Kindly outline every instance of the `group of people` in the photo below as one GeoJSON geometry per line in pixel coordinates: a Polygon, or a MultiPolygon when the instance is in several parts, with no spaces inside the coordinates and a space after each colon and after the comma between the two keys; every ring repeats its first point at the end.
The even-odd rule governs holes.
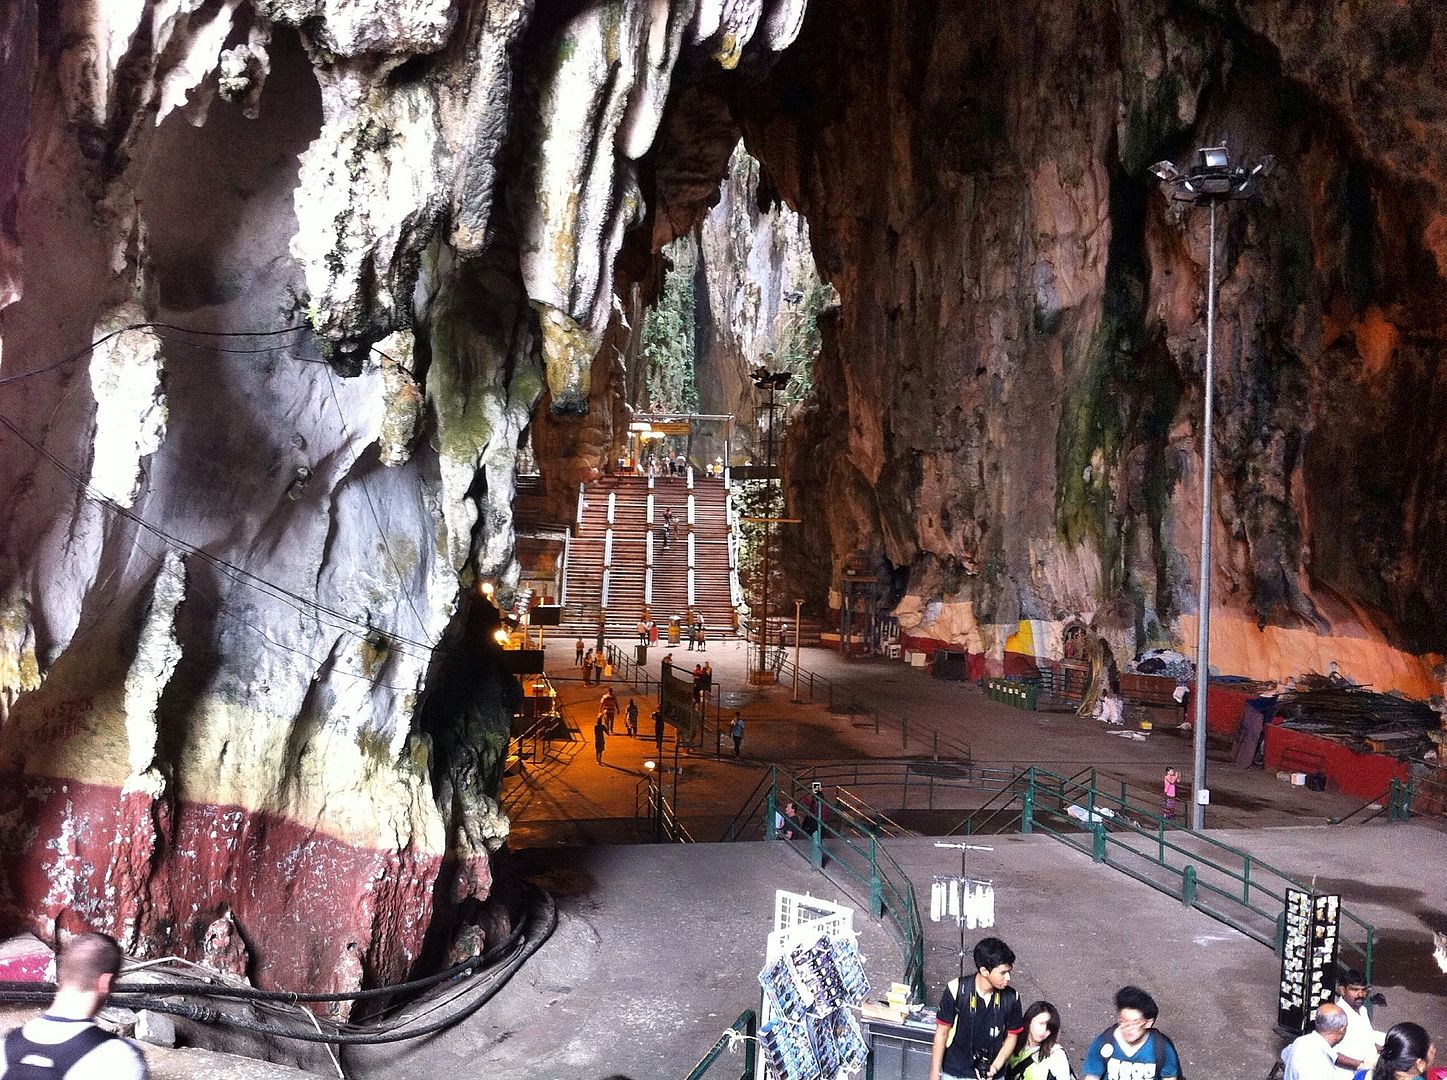
{"type": "MultiPolygon", "coordinates": [[[[1061,1016],[1056,1006],[1042,999],[1022,1009],[1019,995],[1010,985],[1016,955],[1000,937],[985,937],[973,948],[974,976],[949,981],[938,1006],[930,1080],[974,1080],[999,1077],[1003,1080],[1070,1080],[1077,1075],[1060,1044],[1061,1016]]],[[[1312,1030],[1293,1041],[1282,1053],[1277,1075],[1284,1080],[1415,1080],[1434,1076],[1436,1049],[1422,1025],[1403,1021],[1382,1034],[1373,1028],[1365,1006],[1370,989],[1361,971],[1348,970],[1341,976],[1336,1000],[1319,1006],[1312,1030]]],[[[1124,986],[1115,995],[1116,1022],[1091,1040],[1078,1074],[1086,1080],[1172,1080],[1181,1076],[1179,1056],[1171,1040],[1155,1026],[1160,1012],[1152,996],[1138,986],[1124,986]]],[[[789,806],[780,832],[793,823],[789,806]]]]}
{"type": "Polygon", "coordinates": [[[687,460],[685,454],[679,454],[675,456],[666,454],[658,455],[647,453],[638,460],[638,469],[641,474],[648,477],[669,476],[684,476],[687,472],[687,460]]]}
{"type": "Polygon", "coordinates": [[[1346,971],[1338,982],[1338,993],[1334,1000],[1320,1005],[1313,1017],[1312,1029],[1292,1042],[1281,1054],[1281,1074],[1284,1080],[1411,1080],[1428,1075],[1435,1063],[1436,1050],[1424,1027],[1414,1022],[1401,1022],[1384,1033],[1376,1031],[1365,1008],[1370,989],[1363,973],[1354,969],[1346,971]]]}
{"type": "MultiPolygon", "coordinates": [[[[619,702],[610,685],[600,699],[598,712],[594,728],[595,754],[596,761],[601,764],[606,745],[607,737],[614,734],[615,723],[619,713],[619,702]]],[[[635,698],[630,697],[626,710],[623,711],[626,734],[635,738],[638,734],[639,709],[635,698]]],[[[659,741],[661,746],[661,726],[659,732],[659,741]]],[[[655,714],[656,720],[661,714],[655,714]]]]}
{"type": "MultiPolygon", "coordinates": [[[[999,1077],[1003,1080],[1070,1080],[1075,1074],[1060,1042],[1061,1014],[1054,1004],[1041,999],[1022,1009],[1019,995],[1010,985],[1016,954],[998,937],[986,937],[975,945],[972,957],[975,967],[973,976],[951,980],[942,995],[937,1012],[930,1080],[958,1080],[999,1077]]],[[[1116,1022],[1093,1039],[1085,1053],[1080,1075],[1089,1080],[1169,1080],[1180,1076],[1179,1058],[1172,1041],[1155,1027],[1159,1009],[1149,992],[1135,986],[1122,987],[1115,995],[1116,1022]]]]}
{"type": "Polygon", "coordinates": [[[592,648],[585,650],[582,638],[575,641],[575,665],[582,668],[584,685],[592,685],[595,680],[600,683],[606,678],[611,678],[611,665],[603,648],[592,648]]]}

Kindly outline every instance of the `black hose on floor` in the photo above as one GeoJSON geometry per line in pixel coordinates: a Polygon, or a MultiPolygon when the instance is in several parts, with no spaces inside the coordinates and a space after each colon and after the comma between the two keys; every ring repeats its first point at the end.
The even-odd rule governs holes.
{"type": "MultiPolygon", "coordinates": [[[[202,1023],[219,1024],[265,1036],[334,1045],[373,1045],[398,1042],[435,1033],[470,1017],[497,993],[517,970],[553,933],[559,919],[555,900],[546,890],[536,889],[536,900],[523,921],[500,946],[439,974],[401,984],[342,994],[301,994],[209,985],[204,983],[149,984],[144,990],[117,988],[112,997],[122,997],[127,1007],[174,1015],[202,1023]],[[289,1029],[228,1016],[212,1006],[170,1002],[147,996],[161,992],[183,995],[237,998],[267,1004],[356,1000],[434,986],[446,979],[461,977],[485,978],[489,984],[461,1009],[427,1025],[409,1028],[405,1019],[380,1031],[369,1025],[348,1025],[331,1033],[289,1029]],[[499,963],[494,959],[506,951],[509,955],[499,963]],[[492,968],[478,970],[485,963],[496,963],[492,968]]],[[[53,994],[53,984],[0,983],[0,1003],[47,1003],[53,994]]],[[[458,992],[439,1008],[467,992],[470,987],[458,992]]]]}

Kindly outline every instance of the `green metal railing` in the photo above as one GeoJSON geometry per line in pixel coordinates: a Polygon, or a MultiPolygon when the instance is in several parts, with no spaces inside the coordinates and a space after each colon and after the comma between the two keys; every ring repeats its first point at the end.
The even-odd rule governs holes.
{"type": "Polygon", "coordinates": [[[755,1059],[753,1043],[757,1035],[758,1019],[754,1010],[745,1010],[724,1032],[713,1046],[686,1076],[683,1080],[700,1080],[720,1058],[723,1052],[742,1037],[745,1041],[743,1052],[743,1069],[739,1080],[754,1080],[756,1074],[754,1065],[755,1059]]]}
{"type": "Polygon", "coordinates": [[[847,805],[818,796],[819,813],[810,812],[808,799],[813,793],[808,781],[789,775],[773,765],[720,838],[725,841],[748,839],[780,840],[809,860],[810,864],[844,887],[841,876],[867,894],[870,914],[891,924],[899,937],[904,971],[902,981],[911,986],[918,1000],[924,1000],[924,937],[916,894],[907,874],[883,847],[874,822],[847,805]],[[779,836],[775,822],[778,811],[790,802],[796,807],[792,837],[779,836]]]}
{"type": "MultiPolygon", "coordinates": [[[[1004,813],[1018,813],[1019,832],[1048,834],[1105,864],[1171,896],[1280,952],[1284,936],[1285,889],[1311,890],[1299,880],[1243,850],[1199,832],[1195,832],[1092,783],[1093,774],[1064,777],[1033,766],[1023,771],[964,823],[964,832],[978,831],[976,820],[983,811],[988,819],[1004,813]],[[1073,805],[1083,821],[1066,812],[1073,805]]],[[[1375,948],[1375,928],[1343,908],[1340,949],[1371,978],[1375,948]]]]}

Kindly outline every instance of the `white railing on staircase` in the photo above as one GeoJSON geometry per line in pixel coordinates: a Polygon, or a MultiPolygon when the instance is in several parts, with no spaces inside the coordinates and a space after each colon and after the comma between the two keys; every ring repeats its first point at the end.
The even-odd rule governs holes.
{"type": "Polygon", "coordinates": [[[616,506],[616,491],[610,491],[608,495],[607,514],[607,522],[610,526],[615,522],[616,506]]]}
{"type": "Polygon", "coordinates": [[[687,498],[687,523],[691,526],[696,523],[696,508],[695,497],[691,492],[687,498]]]}
{"type": "Polygon", "coordinates": [[[600,605],[602,609],[606,610],[609,605],[610,569],[605,567],[603,571],[601,593],[601,598],[600,605]]]}
{"type": "Polygon", "coordinates": [[[612,559],[614,533],[612,527],[605,529],[604,565],[605,569],[611,567],[612,559]]]}
{"type": "Polygon", "coordinates": [[[651,606],[652,602],[653,569],[651,565],[645,569],[645,579],[644,600],[645,604],[651,606]]]}
{"type": "Polygon", "coordinates": [[[650,491],[646,498],[646,523],[650,525],[654,523],[654,494],[650,491]]]}

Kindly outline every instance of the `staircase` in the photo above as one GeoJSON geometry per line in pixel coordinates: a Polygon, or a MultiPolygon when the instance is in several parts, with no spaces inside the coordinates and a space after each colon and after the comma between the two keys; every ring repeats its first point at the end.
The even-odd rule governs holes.
{"type": "Polygon", "coordinates": [[[696,611],[714,637],[734,631],[735,613],[731,599],[726,487],[721,479],[698,476],[649,478],[630,474],[603,478],[584,487],[567,563],[563,632],[588,638],[596,633],[600,610],[605,612],[609,636],[633,636],[646,606],[664,634],[670,617],[696,611]],[[669,548],[663,551],[661,526],[664,508],[673,510],[674,521],[669,548]],[[692,542],[692,604],[690,600],[690,537],[692,542]],[[693,523],[689,522],[689,499],[693,500],[693,523]]]}

